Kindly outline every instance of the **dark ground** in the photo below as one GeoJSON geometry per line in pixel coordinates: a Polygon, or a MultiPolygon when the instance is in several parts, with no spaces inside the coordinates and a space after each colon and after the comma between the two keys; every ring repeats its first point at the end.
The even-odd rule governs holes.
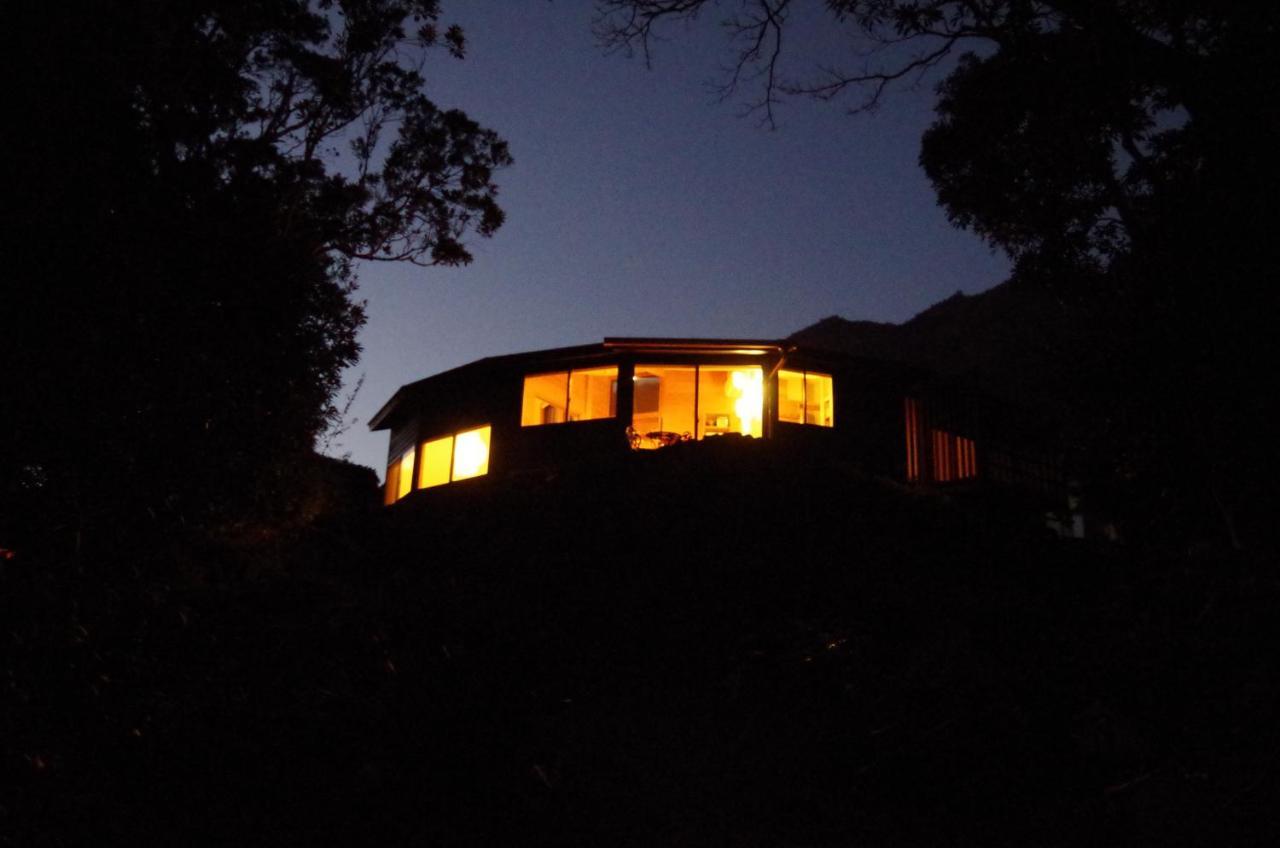
{"type": "Polygon", "coordinates": [[[308,529],[216,543],[171,537],[89,556],[36,548],[2,564],[3,681],[0,845],[470,845],[985,846],[1274,844],[1279,832],[1280,585],[1274,566],[1245,556],[1146,550],[1049,538],[1026,505],[913,493],[855,472],[794,466],[765,445],[726,440],[662,451],[587,479],[528,480],[503,490],[466,484],[393,510],[335,516],[308,529]]]}

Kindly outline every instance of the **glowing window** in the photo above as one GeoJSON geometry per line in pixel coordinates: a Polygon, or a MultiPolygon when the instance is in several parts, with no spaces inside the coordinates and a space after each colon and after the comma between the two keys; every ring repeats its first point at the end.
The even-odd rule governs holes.
{"type": "Polygon", "coordinates": [[[522,427],[610,418],[616,416],[617,366],[525,376],[524,381],[521,420],[522,427]]]}
{"type": "Polygon", "coordinates": [[[920,405],[914,398],[905,398],[904,403],[906,458],[906,479],[911,482],[915,482],[920,479],[921,469],[921,414],[920,405]]]}
{"type": "Polygon", "coordinates": [[[418,487],[427,488],[450,483],[454,444],[454,436],[448,436],[428,441],[422,445],[418,487]]]}
{"type": "Polygon", "coordinates": [[[779,421],[799,424],[804,423],[804,394],[805,384],[803,372],[780,370],[778,374],[778,417],[779,421]]]}
{"type": "Polygon", "coordinates": [[[389,504],[397,501],[405,496],[412,490],[415,450],[410,448],[388,467],[385,502],[389,504]]]}
{"type": "Polygon", "coordinates": [[[977,457],[976,446],[973,440],[943,430],[933,429],[930,431],[933,466],[933,479],[937,482],[949,482],[977,478],[977,457]]]}
{"type": "Polygon", "coordinates": [[[729,433],[737,433],[758,438],[762,436],[763,404],[763,374],[759,367],[704,366],[699,368],[698,385],[698,438],[729,433]]]}
{"type": "Polygon", "coordinates": [[[399,467],[399,462],[397,461],[392,463],[388,466],[384,491],[384,504],[389,505],[395,503],[397,498],[399,467]]]}
{"type": "Polygon", "coordinates": [[[778,411],[779,421],[828,427],[834,427],[834,401],[833,380],[830,375],[811,372],[780,370],[778,374],[778,411]]]}
{"type": "Polygon", "coordinates": [[[491,433],[491,426],[484,425],[457,433],[424,441],[416,451],[412,448],[391,464],[388,469],[385,503],[391,504],[406,496],[413,488],[422,489],[436,487],[456,481],[482,476],[488,474],[491,433]],[[418,458],[417,481],[413,486],[415,452],[418,458]]]}
{"type": "Polygon", "coordinates": [[[568,372],[525,376],[524,383],[521,426],[533,426],[558,423],[565,421],[568,402],[568,390],[569,376],[568,372]]]}
{"type": "Polygon", "coordinates": [[[652,448],[695,437],[697,368],[689,366],[669,366],[637,365],[635,369],[632,428],[643,438],[642,447],[652,448]]]}
{"type": "Polygon", "coordinates": [[[688,366],[637,365],[635,371],[632,427],[636,434],[636,447],[649,449],[661,447],[679,441],[731,433],[761,437],[763,420],[763,373],[760,367],[723,365],[688,366]]]}
{"type": "Polygon", "coordinates": [[[569,373],[569,421],[593,420],[616,417],[617,367],[608,367],[588,370],[574,370],[569,373]]]}
{"type": "Polygon", "coordinates": [[[805,372],[805,423],[825,427],[834,427],[834,397],[832,376],[805,372]]]}
{"type": "Polygon", "coordinates": [[[452,480],[457,481],[485,475],[488,471],[491,427],[487,425],[459,433],[454,438],[452,480]]]}

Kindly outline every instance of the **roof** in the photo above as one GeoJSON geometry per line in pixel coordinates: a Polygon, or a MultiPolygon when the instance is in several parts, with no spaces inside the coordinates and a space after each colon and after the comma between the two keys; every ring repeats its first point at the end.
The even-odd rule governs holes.
{"type": "Polygon", "coordinates": [[[785,353],[801,351],[822,357],[848,360],[865,358],[821,349],[785,340],[689,338],[657,337],[606,337],[599,343],[531,351],[484,358],[404,385],[370,418],[369,425],[370,430],[386,429],[392,425],[390,420],[408,399],[425,391],[459,381],[524,369],[532,364],[546,361],[547,365],[566,366],[602,359],[619,352],[658,353],[717,353],[740,355],[761,355],[772,352],[785,353]]]}

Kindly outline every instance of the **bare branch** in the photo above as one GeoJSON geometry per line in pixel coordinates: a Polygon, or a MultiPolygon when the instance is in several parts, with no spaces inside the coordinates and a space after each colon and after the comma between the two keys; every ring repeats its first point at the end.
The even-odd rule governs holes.
{"type": "MultiPolygon", "coordinates": [[[[950,57],[960,41],[972,39],[997,40],[1010,4],[1005,0],[928,0],[916,3],[901,3],[888,0],[829,0],[827,5],[837,24],[851,28],[864,43],[887,55],[884,67],[851,72],[830,65],[818,68],[822,78],[812,83],[786,81],[783,72],[783,35],[792,0],[739,0],[739,10],[720,21],[735,49],[734,59],[725,69],[725,77],[713,86],[721,102],[737,95],[748,81],[760,85],[759,95],[748,99],[744,114],[763,112],[762,124],[775,127],[775,108],[784,96],[807,96],[830,101],[854,89],[866,89],[866,97],[851,111],[860,112],[873,109],[892,85],[913,75],[920,77],[950,57]],[[906,44],[927,41],[923,51],[907,52],[906,44]]],[[[650,64],[652,43],[660,38],[660,28],[669,23],[693,21],[710,0],[599,0],[596,5],[595,32],[607,51],[640,52],[650,64]]],[[[1032,20],[1045,13],[1033,2],[1026,13],[1032,20]]]]}
{"type": "Polygon", "coordinates": [[[821,69],[827,78],[824,82],[808,85],[788,85],[783,89],[786,94],[809,96],[821,100],[830,101],[845,93],[851,87],[868,88],[869,92],[861,102],[849,111],[856,113],[873,111],[879,104],[883,96],[892,84],[912,75],[918,79],[942,62],[951,54],[960,38],[956,36],[943,39],[941,44],[934,49],[909,59],[891,70],[866,72],[858,74],[848,74],[829,68],[821,69]]]}

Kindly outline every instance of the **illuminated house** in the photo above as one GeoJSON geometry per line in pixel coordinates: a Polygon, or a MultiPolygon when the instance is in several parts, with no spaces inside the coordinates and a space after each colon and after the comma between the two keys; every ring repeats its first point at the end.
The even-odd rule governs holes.
{"type": "Polygon", "coordinates": [[[781,449],[810,450],[820,456],[851,461],[869,471],[911,482],[951,484],[978,479],[985,460],[982,447],[964,422],[977,418],[961,404],[936,403],[942,414],[936,417],[927,375],[907,366],[807,348],[784,341],[606,338],[602,343],[486,358],[401,387],[370,421],[370,429],[391,431],[385,501],[390,504],[413,493],[483,477],[502,478],[575,468],[686,442],[731,435],[770,440],[781,449]]]}

